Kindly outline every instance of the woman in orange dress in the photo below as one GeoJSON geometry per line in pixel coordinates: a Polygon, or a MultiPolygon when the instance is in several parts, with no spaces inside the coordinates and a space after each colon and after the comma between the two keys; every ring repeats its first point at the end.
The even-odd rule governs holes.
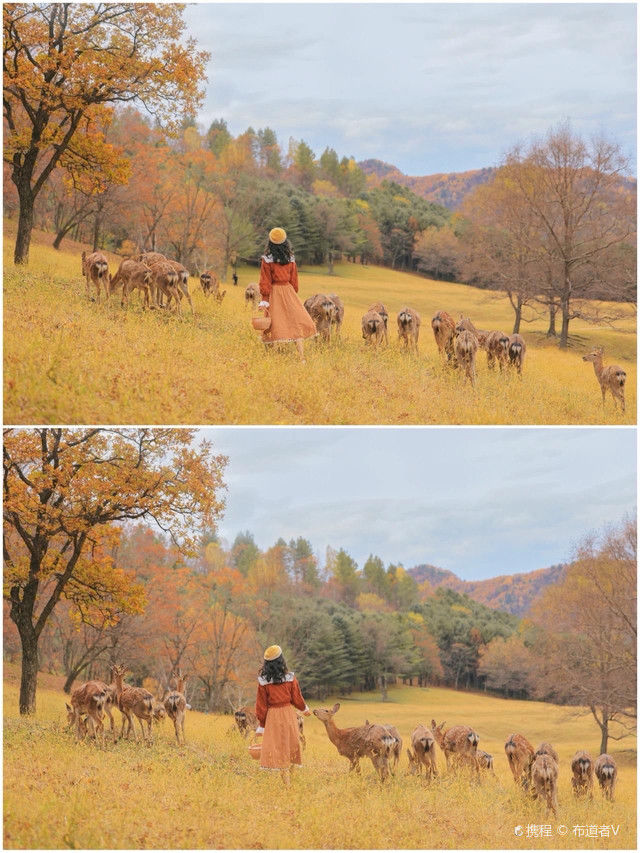
{"type": "Polygon", "coordinates": [[[257,734],[263,733],[260,762],[261,769],[280,769],[285,786],[290,783],[290,769],[291,765],[302,766],[301,753],[296,708],[306,716],[311,713],[301,693],[299,685],[294,673],[289,671],[283,656],[281,647],[276,644],[267,648],[264,653],[264,662],[258,677],[258,688],[256,702],[256,715],[259,724],[256,730],[257,734]]]}
{"type": "Polygon", "coordinates": [[[287,238],[286,232],[281,228],[273,228],[270,232],[267,246],[261,260],[261,268],[259,286],[262,299],[258,307],[267,309],[271,320],[271,328],[263,333],[264,343],[295,341],[300,357],[304,359],[303,340],[317,334],[314,322],[298,297],[298,273],[292,248],[287,238]]]}

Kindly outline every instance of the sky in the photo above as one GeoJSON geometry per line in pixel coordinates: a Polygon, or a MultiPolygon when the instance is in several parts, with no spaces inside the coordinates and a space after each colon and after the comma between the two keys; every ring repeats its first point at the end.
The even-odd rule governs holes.
{"type": "Polygon", "coordinates": [[[381,557],[385,564],[402,563],[406,569],[424,562],[452,571],[466,581],[529,571],[570,560],[574,547],[589,533],[620,522],[626,514],[636,513],[636,440],[633,428],[481,428],[217,427],[200,431],[229,459],[225,474],[227,507],[218,532],[230,545],[239,531],[250,531],[263,551],[282,538],[306,537],[323,565],[327,546],[345,549],[361,567],[371,553],[381,557]]]}
{"type": "Polygon", "coordinates": [[[511,146],[543,134],[567,118],[575,131],[588,138],[601,132],[620,144],[636,169],[636,3],[295,3],[203,3],[189,4],[185,13],[188,30],[211,55],[205,103],[198,118],[205,129],[217,118],[225,119],[233,136],[248,129],[273,128],[285,152],[290,138],[306,141],[318,157],[326,147],[357,160],[376,158],[395,165],[406,174],[423,175],[495,166],[511,146]]]}

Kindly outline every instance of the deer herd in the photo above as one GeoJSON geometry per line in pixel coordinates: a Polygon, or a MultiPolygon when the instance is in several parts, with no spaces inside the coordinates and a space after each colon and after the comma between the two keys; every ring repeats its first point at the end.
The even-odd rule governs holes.
{"type": "MultiPolygon", "coordinates": [[[[93,737],[97,742],[104,737],[104,715],[109,718],[111,736],[115,744],[118,740],[112,711],[117,707],[122,717],[120,737],[135,736],[134,716],[139,722],[143,741],[151,744],[153,722],[168,717],[173,721],[177,745],[185,745],[184,727],[186,710],[190,709],[185,693],[186,678],[179,670],[172,674],[169,686],[161,702],[144,688],[125,684],[123,680],[126,668],[120,665],[112,665],[110,684],[96,680],[86,682],[71,692],[71,703],[66,705],[69,726],[75,726],[78,739],[93,737]]],[[[478,780],[483,770],[495,775],[492,755],[478,748],[479,736],[469,725],[456,725],[448,728],[432,719],[430,726],[418,723],[410,735],[410,747],[406,749],[409,773],[430,781],[438,777],[436,746],[444,756],[447,773],[466,767],[478,780]]],[[[401,757],[403,741],[398,729],[392,724],[365,723],[359,726],[339,728],[333,720],[341,705],[337,703],[331,708],[316,708],[313,713],[324,725],[329,740],[349,762],[349,770],[360,774],[360,759],[369,758],[381,782],[395,775],[401,757]]],[[[557,792],[559,768],[558,754],[550,743],[542,742],[536,750],[523,734],[512,733],[503,747],[516,787],[545,803],[547,810],[557,816],[557,792]]],[[[578,750],[571,760],[572,787],[575,797],[593,796],[593,781],[595,775],[605,799],[613,801],[617,778],[617,764],[610,754],[603,753],[594,761],[586,751],[578,750]]],[[[234,709],[234,721],[239,732],[245,737],[256,729],[258,721],[253,709],[245,705],[234,709]]],[[[298,728],[302,748],[306,746],[302,715],[297,714],[298,728]]]]}
{"type": "MultiPolygon", "coordinates": [[[[100,250],[90,254],[82,253],[82,273],[85,277],[87,298],[91,298],[91,284],[96,288],[95,300],[99,303],[103,290],[106,302],[115,288],[122,288],[121,305],[127,308],[130,293],[137,288],[142,294],[143,308],[155,309],[165,307],[181,315],[181,302],[185,297],[193,315],[194,309],[188,286],[189,272],[184,265],[157,252],[144,252],[122,260],[115,274],[109,273],[107,257],[100,250]]],[[[430,322],[441,359],[452,368],[460,368],[465,383],[476,384],[476,362],[478,350],[486,350],[488,370],[494,370],[496,363],[501,374],[508,367],[522,375],[527,343],[519,333],[508,335],[498,330],[478,330],[468,317],[461,315],[457,323],[447,311],[439,310],[430,322]]],[[[337,294],[316,293],[305,300],[304,307],[315,322],[319,340],[327,343],[339,339],[345,311],[343,302],[337,294]]],[[[595,347],[582,359],[592,364],[601,389],[604,408],[607,389],[611,394],[616,410],[619,402],[624,413],[626,373],[619,365],[603,365],[603,347],[595,347]]],[[[389,344],[388,324],[390,315],[382,302],[374,302],[361,318],[362,336],[366,344],[376,349],[389,344]]],[[[421,316],[414,308],[404,305],[397,314],[398,342],[401,347],[417,355],[421,316]]],[[[199,277],[204,297],[213,296],[218,303],[222,302],[226,294],[214,272],[205,270],[199,277]]],[[[244,290],[245,306],[256,307],[261,299],[258,283],[252,282],[244,290]]]]}

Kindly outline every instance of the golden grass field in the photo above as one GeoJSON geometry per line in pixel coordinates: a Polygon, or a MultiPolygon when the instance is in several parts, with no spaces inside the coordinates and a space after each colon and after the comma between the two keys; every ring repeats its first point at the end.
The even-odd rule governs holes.
{"type": "Polygon", "coordinates": [[[596,758],[600,734],[589,716],[574,717],[565,709],[548,704],[499,699],[444,689],[394,688],[385,704],[372,694],[344,697],[335,722],[341,727],[370,721],[396,723],[406,746],[415,724],[432,720],[472,724],[480,735],[480,747],[494,755],[495,778],[483,774],[481,785],[473,785],[465,775],[445,775],[443,754],[438,753],[439,779],[430,784],[409,774],[405,749],[396,776],[381,786],[368,759],[362,762],[361,777],[348,773],[348,764],[328,740],[322,723],[313,716],[304,721],[307,741],[303,769],[295,771],[290,789],[284,789],[278,773],[262,772],[248,754],[246,741],[233,729],[231,717],[187,712],[185,748],[176,747],[171,723],[166,720],[156,729],[152,746],[131,742],[107,743],[103,750],[90,742],[77,743],[67,730],[61,679],[41,674],[36,717],[21,719],[17,711],[17,672],[5,670],[4,697],[4,848],[86,848],[449,849],[628,849],[636,847],[636,756],[634,739],[609,742],[620,769],[615,803],[604,802],[597,787],[592,801],[575,801],[570,789],[570,760],[577,748],[586,748],[596,758]],[[512,731],[521,731],[536,745],[544,739],[556,746],[560,759],[558,818],[546,818],[544,808],[515,789],[502,746],[512,731]],[[609,827],[609,837],[576,837],[573,827],[609,827]],[[552,837],[526,838],[527,827],[551,826],[552,837]],[[558,835],[558,827],[567,827],[567,835],[558,835]]]}
{"type": "MultiPolygon", "coordinates": [[[[239,287],[229,285],[222,305],[204,297],[196,279],[190,281],[196,315],[179,318],[159,311],[143,312],[136,294],[125,312],[116,293],[108,306],[87,301],[80,263],[81,246],[65,241],[60,252],[50,248],[51,235],[35,233],[28,269],[13,266],[11,223],[5,223],[4,258],[4,422],[11,424],[48,423],[285,424],[630,424],[636,420],[636,326],[633,312],[614,329],[592,326],[577,320],[572,322],[573,347],[563,352],[545,339],[546,319],[523,325],[528,347],[523,377],[488,372],[485,353],[478,354],[477,392],[464,385],[461,376],[441,365],[429,321],[437,309],[469,315],[477,327],[512,331],[512,312],[506,298],[461,285],[433,281],[411,274],[352,264],[340,264],[331,278],[323,268],[301,268],[300,295],[303,300],[314,292],[337,292],[346,306],[342,342],[328,346],[308,342],[306,364],[299,363],[291,345],[283,351],[267,351],[250,325],[250,310],[244,307],[244,287],[258,278],[256,268],[239,268],[239,287]],[[627,413],[616,412],[609,394],[603,411],[600,388],[591,364],[582,362],[582,355],[594,343],[605,346],[605,363],[618,362],[627,370],[627,413]],[[382,299],[390,315],[390,348],[376,353],[365,347],[361,334],[361,316],[371,303],[382,299]],[[422,320],[418,357],[402,352],[397,344],[396,315],[406,303],[420,312],[422,320]]],[[[119,259],[110,256],[110,270],[115,271],[119,259]]]]}

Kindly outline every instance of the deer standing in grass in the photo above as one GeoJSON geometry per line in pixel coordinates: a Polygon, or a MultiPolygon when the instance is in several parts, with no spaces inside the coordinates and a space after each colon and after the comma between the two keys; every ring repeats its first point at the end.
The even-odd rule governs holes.
{"type": "Polygon", "coordinates": [[[110,288],[110,282],[108,268],[108,262],[106,256],[101,252],[96,251],[88,255],[83,250],[82,255],[82,273],[86,278],[86,295],[90,299],[90,283],[93,283],[96,289],[96,301],[100,303],[100,296],[101,288],[104,288],[106,301],[109,302],[110,288]]]}
{"type": "Polygon", "coordinates": [[[577,751],[574,756],[571,763],[572,775],[572,786],[574,793],[577,797],[588,793],[590,800],[593,796],[593,762],[590,755],[584,751],[577,751]]]}
{"type": "Polygon", "coordinates": [[[186,681],[186,677],[179,672],[174,675],[176,682],[176,688],[166,696],[163,703],[167,714],[173,722],[178,745],[180,745],[180,733],[182,736],[182,742],[183,746],[185,742],[184,724],[187,705],[186,698],[184,694],[186,681]]]}
{"type": "Polygon", "coordinates": [[[148,727],[148,739],[150,743],[152,735],[151,731],[153,717],[154,697],[147,689],[123,684],[123,677],[127,669],[123,666],[113,666],[113,674],[115,679],[117,700],[118,706],[123,716],[121,733],[123,737],[125,722],[127,723],[127,738],[133,729],[134,738],[137,739],[132,719],[133,715],[139,720],[141,728],[143,740],[147,740],[143,724],[146,722],[148,727]]]}
{"type": "Polygon", "coordinates": [[[625,402],[624,391],[626,380],[626,373],[623,368],[617,365],[611,365],[604,367],[603,361],[604,349],[601,347],[595,347],[587,354],[583,356],[583,361],[593,363],[595,373],[601,388],[603,407],[605,406],[605,398],[607,389],[611,392],[615,408],[617,409],[617,402],[620,401],[622,412],[625,412],[625,402]]]}
{"type": "Polygon", "coordinates": [[[437,776],[437,768],[435,752],[435,738],[431,730],[420,723],[414,730],[411,735],[412,750],[407,750],[410,766],[410,770],[420,775],[424,768],[426,780],[437,776]]]}
{"type": "Polygon", "coordinates": [[[556,818],[557,816],[557,791],[558,765],[549,753],[537,753],[531,766],[531,779],[533,798],[544,797],[547,809],[547,815],[551,810],[556,818]]]}
{"type": "Polygon", "coordinates": [[[441,357],[445,358],[449,362],[455,362],[454,344],[455,334],[455,322],[452,316],[446,311],[438,311],[432,319],[431,324],[438,350],[441,357]]]}
{"type": "Polygon", "coordinates": [[[531,765],[534,753],[534,749],[531,743],[521,734],[515,733],[510,735],[505,745],[505,751],[515,784],[522,787],[527,790],[529,782],[529,769],[531,765]]]}
{"type": "Polygon", "coordinates": [[[617,779],[617,768],[615,760],[610,755],[605,753],[600,755],[595,761],[594,770],[605,799],[613,801],[617,779]]]}
{"type": "Polygon", "coordinates": [[[412,351],[418,354],[418,344],[421,319],[417,311],[405,305],[398,314],[397,319],[399,344],[404,342],[405,350],[412,351]]]}
{"type": "Polygon", "coordinates": [[[448,771],[450,767],[450,759],[454,757],[462,763],[469,764],[478,774],[479,768],[477,756],[478,736],[469,726],[461,725],[454,726],[447,730],[444,730],[445,721],[438,726],[432,718],[431,725],[431,730],[439,746],[444,753],[448,771]]]}
{"type": "Polygon", "coordinates": [[[76,724],[77,739],[82,739],[88,730],[92,737],[98,740],[98,734],[104,734],[104,726],[102,721],[107,694],[107,687],[102,681],[89,681],[81,685],[72,691],[71,698],[71,705],[66,704],[69,722],[76,724]],[[83,715],[86,715],[86,721],[82,720],[83,715]]]}
{"type": "Polygon", "coordinates": [[[388,776],[388,760],[389,752],[395,741],[382,726],[367,724],[361,726],[339,729],[332,719],[339,709],[341,704],[337,703],[330,709],[314,709],[313,714],[324,723],[329,739],[336,747],[339,753],[348,759],[350,763],[349,772],[354,771],[360,773],[359,760],[364,757],[369,757],[382,781],[388,776]]]}

